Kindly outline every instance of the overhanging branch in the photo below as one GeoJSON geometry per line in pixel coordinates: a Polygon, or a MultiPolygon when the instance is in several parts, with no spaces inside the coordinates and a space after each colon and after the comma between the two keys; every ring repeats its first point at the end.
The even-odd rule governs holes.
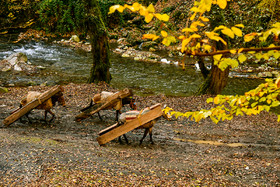
{"type": "MultiPolygon", "coordinates": [[[[220,54],[227,54],[232,52],[229,52],[233,50],[223,50],[221,51],[217,51],[209,53],[198,53],[196,52],[195,54],[191,54],[191,52],[187,52],[185,53],[186,55],[201,56],[212,56],[220,54]]],[[[274,47],[270,47],[254,48],[242,48],[244,49],[240,52],[243,53],[241,52],[245,52],[256,51],[254,52],[263,51],[278,50],[280,50],[280,46],[276,46],[274,47]]],[[[240,49],[236,50],[237,51],[240,49]]]]}

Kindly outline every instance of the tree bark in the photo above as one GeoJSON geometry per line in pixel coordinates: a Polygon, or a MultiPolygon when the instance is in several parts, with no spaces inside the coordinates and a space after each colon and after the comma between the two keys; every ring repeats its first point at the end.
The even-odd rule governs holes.
{"type": "Polygon", "coordinates": [[[105,81],[103,82],[109,83],[111,79],[111,75],[109,71],[110,65],[111,67],[109,56],[109,45],[107,31],[104,22],[103,22],[101,14],[97,0],[88,0],[90,1],[85,0],[84,3],[85,3],[86,15],[87,20],[85,24],[86,24],[87,31],[90,37],[90,41],[92,49],[91,50],[93,57],[93,64],[90,72],[90,76],[88,81],[89,83],[96,82],[94,83],[105,81]]]}
{"type": "Polygon", "coordinates": [[[209,75],[207,77],[197,93],[198,95],[207,94],[216,95],[221,93],[223,89],[226,85],[228,80],[229,71],[229,67],[225,70],[223,71],[220,69],[215,64],[214,66],[212,65],[211,71],[209,75]]]}

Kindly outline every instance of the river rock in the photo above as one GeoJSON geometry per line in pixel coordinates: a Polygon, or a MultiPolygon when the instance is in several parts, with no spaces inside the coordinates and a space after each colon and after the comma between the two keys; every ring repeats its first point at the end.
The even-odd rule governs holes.
{"type": "Polygon", "coordinates": [[[81,41],[80,40],[78,36],[76,35],[72,35],[72,38],[71,36],[70,41],[77,42],[77,43],[81,41]]]}
{"type": "Polygon", "coordinates": [[[278,78],[280,76],[280,72],[277,71],[273,71],[271,72],[275,78],[278,78]]]}
{"type": "Polygon", "coordinates": [[[257,77],[262,78],[272,78],[273,76],[274,75],[270,72],[262,72],[258,73],[257,77]]]}
{"type": "Polygon", "coordinates": [[[37,68],[34,66],[28,63],[28,60],[26,54],[22,53],[18,52],[20,53],[15,53],[11,55],[7,58],[1,61],[0,62],[0,71],[6,72],[9,71],[15,71],[20,72],[24,71],[26,73],[33,73],[35,72],[37,68]]]}

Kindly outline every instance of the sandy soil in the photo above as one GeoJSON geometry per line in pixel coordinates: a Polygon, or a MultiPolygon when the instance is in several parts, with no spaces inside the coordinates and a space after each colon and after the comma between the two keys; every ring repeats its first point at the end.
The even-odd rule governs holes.
{"type": "MultiPolygon", "coordinates": [[[[135,130],[127,134],[130,144],[121,144],[116,140],[107,143],[105,147],[100,147],[96,140],[99,131],[114,124],[115,111],[101,111],[104,121],[100,121],[97,115],[77,123],[73,118],[78,114],[80,109],[87,106],[91,97],[102,90],[111,91],[117,90],[105,85],[83,84],[79,85],[70,84],[64,86],[67,107],[56,106],[53,110],[56,114],[56,119],[50,124],[46,124],[43,120],[43,111],[35,110],[31,113],[32,123],[21,123],[19,120],[7,127],[0,124],[0,186],[38,186],[47,185],[54,186],[58,185],[69,186],[138,186],[142,185],[149,186],[219,185],[234,186],[280,186],[280,135],[279,124],[275,115],[264,112],[257,116],[237,117],[232,120],[215,124],[209,120],[203,120],[197,124],[189,119],[181,119],[169,121],[160,119],[153,129],[155,145],[151,145],[148,136],[140,147],[139,141],[143,134],[143,130],[135,130]]],[[[208,96],[194,97],[167,97],[163,95],[144,97],[136,96],[139,109],[146,107],[159,102],[180,111],[197,110],[212,107],[205,102],[208,96]]],[[[20,98],[26,94],[28,90],[38,90],[45,91],[50,87],[37,87],[9,88],[10,92],[0,95],[0,122],[8,116],[10,112],[17,108],[20,98]]]]}

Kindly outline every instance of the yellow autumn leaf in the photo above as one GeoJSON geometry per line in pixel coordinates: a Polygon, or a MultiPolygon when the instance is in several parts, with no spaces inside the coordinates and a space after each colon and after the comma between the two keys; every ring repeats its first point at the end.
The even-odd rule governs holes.
{"type": "Polygon", "coordinates": [[[195,12],[200,12],[200,9],[197,7],[193,7],[189,10],[195,12]]]}
{"type": "Polygon", "coordinates": [[[277,122],[280,122],[280,115],[276,115],[278,116],[277,122]]]}
{"type": "Polygon", "coordinates": [[[221,25],[217,27],[214,27],[216,28],[212,31],[215,31],[227,28],[228,27],[223,26],[225,25],[221,25]]]}
{"type": "Polygon", "coordinates": [[[186,38],[184,35],[182,35],[178,37],[180,38],[178,39],[182,40],[186,38]]]}
{"type": "Polygon", "coordinates": [[[159,13],[155,14],[155,17],[160,20],[163,21],[168,21],[169,20],[169,16],[166,14],[157,14],[159,13]]]}
{"type": "Polygon", "coordinates": [[[120,12],[123,12],[124,8],[123,6],[119,5],[114,5],[110,7],[109,10],[108,14],[112,14],[113,13],[117,10],[120,12]]]}
{"type": "Polygon", "coordinates": [[[247,58],[246,55],[242,54],[238,56],[238,60],[240,63],[244,63],[242,62],[246,61],[247,58]]]}
{"type": "Polygon", "coordinates": [[[274,24],[273,23],[272,27],[279,28],[280,28],[280,22],[278,22],[274,24]]]}
{"type": "Polygon", "coordinates": [[[197,34],[194,34],[189,37],[191,38],[200,38],[201,36],[197,34]]]}
{"type": "Polygon", "coordinates": [[[248,34],[244,36],[244,40],[245,42],[249,42],[254,39],[257,34],[258,36],[258,33],[252,33],[248,34]]]}
{"type": "Polygon", "coordinates": [[[217,95],[214,99],[214,104],[217,104],[215,105],[219,104],[220,99],[217,95]]]}
{"type": "Polygon", "coordinates": [[[196,11],[190,18],[190,20],[193,20],[195,18],[196,14],[196,11]]]}
{"type": "Polygon", "coordinates": [[[200,19],[204,22],[209,22],[209,19],[205,17],[200,17],[200,19]]]}
{"type": "Polygon", "coordinates": [[[132,8],[133,6],[136,11],[137,11],[143,6],[137,2],[135,2],[134,4],[133,2],[132,8]]]}
{"type": "Polygon", "coordinates": [[[181,52],[183,53],[185,50],[187,44],[188,46],[188,44],[191,40],[191,38],[187,38],[182,41],[182,45],[181,52]]]}
{"type": "Polygon", "coordinates": [[[202,46],[206,51],[210,52],[212,48],[212,46],[208,45],[204,45],[202,46]]]}
{"type": "Polygon", "coordinates": [[[244,25],[242,24],[236,24],[235,27],[244,28],[244,25]]]}
{"type": "Polygon", "coordinates": [[[164,37],[167,37],[168,35],[166,31],[161,31],[161,35],[164,37]]]}
{"type": "Polygon", "coordinates": [[[147,9],[150,13],[154,13],[155,11],[155,9],[153,5],[151,3],[147,8],[147,9]]]}
{"type": "Polygon", "coordinates": [[[213,58],[215,62],[219,62],[222,56],[222,54],[217,54],[219,55],[214,55],[213,58]]]}
{"type": "Polygon", "coordinates": [[[242,37],[242,32],[239,28],[235,27],[231,27],[231,29],[234,33],[236,35],[239,37],[242,37]]]}
{"type": "Polygon", "coordinates": [[[255,56],[256,58],[260,60],[262,58],[262,54],[261,53],[257,53],[255,56]]]}
{"type": "Polygon", "coordinates": [[[234,33],[231,29],[227,28],[224,29],[220,31],[222,32],[222,33],[228,36],[233,39],[234,37],[234,33]]]}
{"type": "Polygon", "coordinates": [[[217,3],[221,9],[225,9],[227,5],[227,0],[217,0],[217,3]]]}
{"type": "Polygon", "coordinates": [[[7,31],[2,31],[4,32],[0,32],[0,34],[5,34],[9,32],[7,31]]]}
{"type": "Polygon", "coordinates": [[[175,37],[171,36],[167,36],[167,37],[163,39],[162,43],[167,46],[168,46],[172,43],[175,43],[176,41],[175,37]]]}
{"type": "Polygon", "coordinates": [[[213,98],[211,97],[207,99],[206,102],[209,103],[213,102],[213,98]]]}
{"type": "Polygon", "coordinates": [[[280,52],[275,52],[273,55],[275,59],[278,59],[280,56],[280,52]]]}
{"type": "Polygon", "coordinates": [[[139,10],[141,6],[139,3],[134,3],[132,4],[134,5],[130,6],[126,4],[125,3],[124,7],[127,8],[133,12],[139,11],[139,10]]]}
{"type": "Polygon", "coordinates": [[[159,38],[160,37],[154,34],[144,34],[142,38],[143,39],[152,39],[153,41],[159,38]]]}
{"type": "Polygon", "coordinates": [[[269,60],[269,55],[266,53],[265,52],[262,56],[265,60],[269,60]]]}
{"type": "Polygon", "coordinates": [[[245,48],[240,48],[238,51],[238,53],[241,53],[244,49],[245,48]]]}
{"type": "Polygon", "coordinates": [[[153,19],[153,14],[149,13],[145,15],[145,22],[148,23],[153,19]]]}
{"type": "Polygon", "coordinates": [[[194,32],[191,28],[187,28],[187,27],[183,29],[182,28],[182,32],[194,32]]]}

